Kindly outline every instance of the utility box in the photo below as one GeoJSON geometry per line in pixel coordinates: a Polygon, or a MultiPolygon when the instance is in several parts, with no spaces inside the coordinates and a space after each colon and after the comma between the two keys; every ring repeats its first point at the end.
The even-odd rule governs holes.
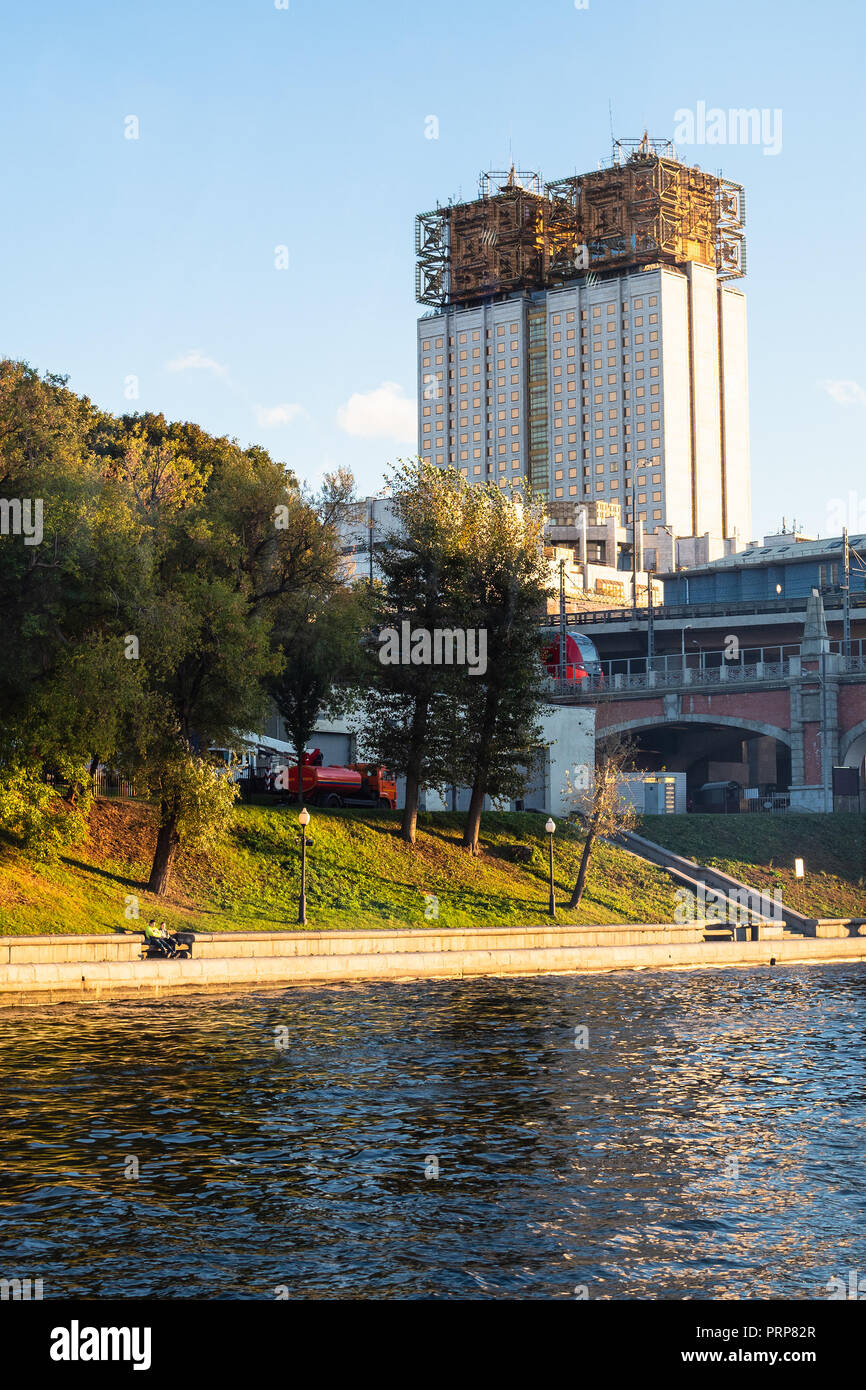
{"type": "Polygon", "coordinates": [[[621,804],[631,804],[638,815],[686,814],[687,808],[687,781],[685,772],[633,772],[623,775],[620,797],[621,804]]]}
{"type": "Polygon", "coordinates": [[[676,777],[660,775],[658,776],[647,776],[643,779],[644,791],[644,810],[646,815],[674,814],[676,810],[676,777]]]}

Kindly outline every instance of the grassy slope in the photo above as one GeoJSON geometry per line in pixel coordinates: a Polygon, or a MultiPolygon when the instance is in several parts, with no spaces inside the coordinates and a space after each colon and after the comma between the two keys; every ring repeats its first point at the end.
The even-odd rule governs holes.
{"type": "MultiPolygon", "coordinates": [[[[172,928],[187,926],[205,930],[283,930],[296,925],[299,850],[296,810],[240,807],[228,842],[209,858],[193,855],[179,857],[170,899],[155,900],[143,891],[155,839],[153,809],[140,805],[99,801],[92,817],[90,840],[53,865],[34,864],[8,846],[0,850],[0,934],[113,931],[124,924],[124,895],[137,894],[142,916],[156,915],[172,928]]],[[[547,850],[543,816],[528,814],[486,814],[482,822],[482,856],[468,857],[459,847],[463,818],[449,813],[421,815],[416,849],[398,839],[398,813],[359,811],[315,811],[307,834],[315,841],[308,853],[308,925],[309,929],[423,927],[435,924],[425,917],[426,893],[439,897],[439,926],[452,927],[499,924],[516,926],[544,922],[547,908],[547,850]],[[529,864],[516,862],[512,854],[521,845],[532,854],[529,864]]],[[[616,849],[600,845],[594,856],[583,904],[578,912],[558,911],[559,922],[671,921],[676,902],[672,883],[662,872],[616,849]]],[[[575,879],[582,840],[561,823],[556,834],[556,884],[560,902],[575,879]]]]}
{"type": "Polygon", "coordinates": [[[648,838],[699,863],[718,868],[761,890],[781,888],[785,903],[810,915],[825,917],[866,916],[866,817],[854,814],[783,814],[646,816],[637,829],[648,838]],[[794,876],[794,857],[804,858],[806,878],[799,883],[794,876]]]}

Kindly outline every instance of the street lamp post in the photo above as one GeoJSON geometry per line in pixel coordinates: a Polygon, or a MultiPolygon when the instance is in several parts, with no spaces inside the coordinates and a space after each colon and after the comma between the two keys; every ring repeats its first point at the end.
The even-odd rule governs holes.
{"type": "Polygon", "coordinates": [[[552,818],[549,818],[545,825],[545,829],[549,837],[549,906],[548,910],[551,917],[555,917],[556,910],[554,894],[554,866],[553,849],[554,835],[556,827],[552,818]]]}
{"type": "Polygon", "coordinates": [[[301,871],[298,916],[298,924],[306,925],[306,847],[313,842],[307,840],[306,829],[310,819],[309,813],[305,807],[300,812],[298,818],[300,828],[301,846],[301,871]]]}

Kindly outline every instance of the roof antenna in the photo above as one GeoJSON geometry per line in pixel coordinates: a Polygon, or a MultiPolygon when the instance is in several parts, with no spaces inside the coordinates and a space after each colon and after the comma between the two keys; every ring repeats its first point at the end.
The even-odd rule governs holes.
{"type": "Polygon", "coordinates": [[[610,132],[612,155],[614,162],[616,162],[616,142],[614,132],[614,126],[612,110],[612,99],[609,97],[609,114],[610,132]]]}

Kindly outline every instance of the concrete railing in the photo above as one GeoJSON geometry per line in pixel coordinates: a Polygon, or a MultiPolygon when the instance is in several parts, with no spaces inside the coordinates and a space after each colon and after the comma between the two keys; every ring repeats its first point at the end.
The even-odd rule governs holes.
{"type": "MultiPolygon", "coordinates": [[[[591,924],[586,926],[546,925],[508,928],[495,928],[340,931],[313,931],[197,934],[193,947],[193,960],[243,960],[379,954],[384,948],[390,953],[533,950],[595,945],[625,945],[649,942],[704,941],[705,922],[699,919],[689,923],[591,924]]],[[[0,937],[0,965],[125,963],[141,961],[143,938],[137,934],[81,936],[0,937]]]]}
{"type": "MultiPolygon", "coordinates": [[[[866,918],[820,919],[807,916],[782,903],[778,905],[771,892],[745,884],[717,868],[697,864],[634,832],[622,832],[614,841],[660,867],[664,868],[676,879],[693,890],[701,884],[722,895],[736,907],[743,904],[752,905],[763,921],[778,922],[780,918],[787,929],[809,937],[830,937],[858,936],[866,925],[866,918]]],[[[761,925],[761,934],[765,935],[765,927],[761,925]]]]}

